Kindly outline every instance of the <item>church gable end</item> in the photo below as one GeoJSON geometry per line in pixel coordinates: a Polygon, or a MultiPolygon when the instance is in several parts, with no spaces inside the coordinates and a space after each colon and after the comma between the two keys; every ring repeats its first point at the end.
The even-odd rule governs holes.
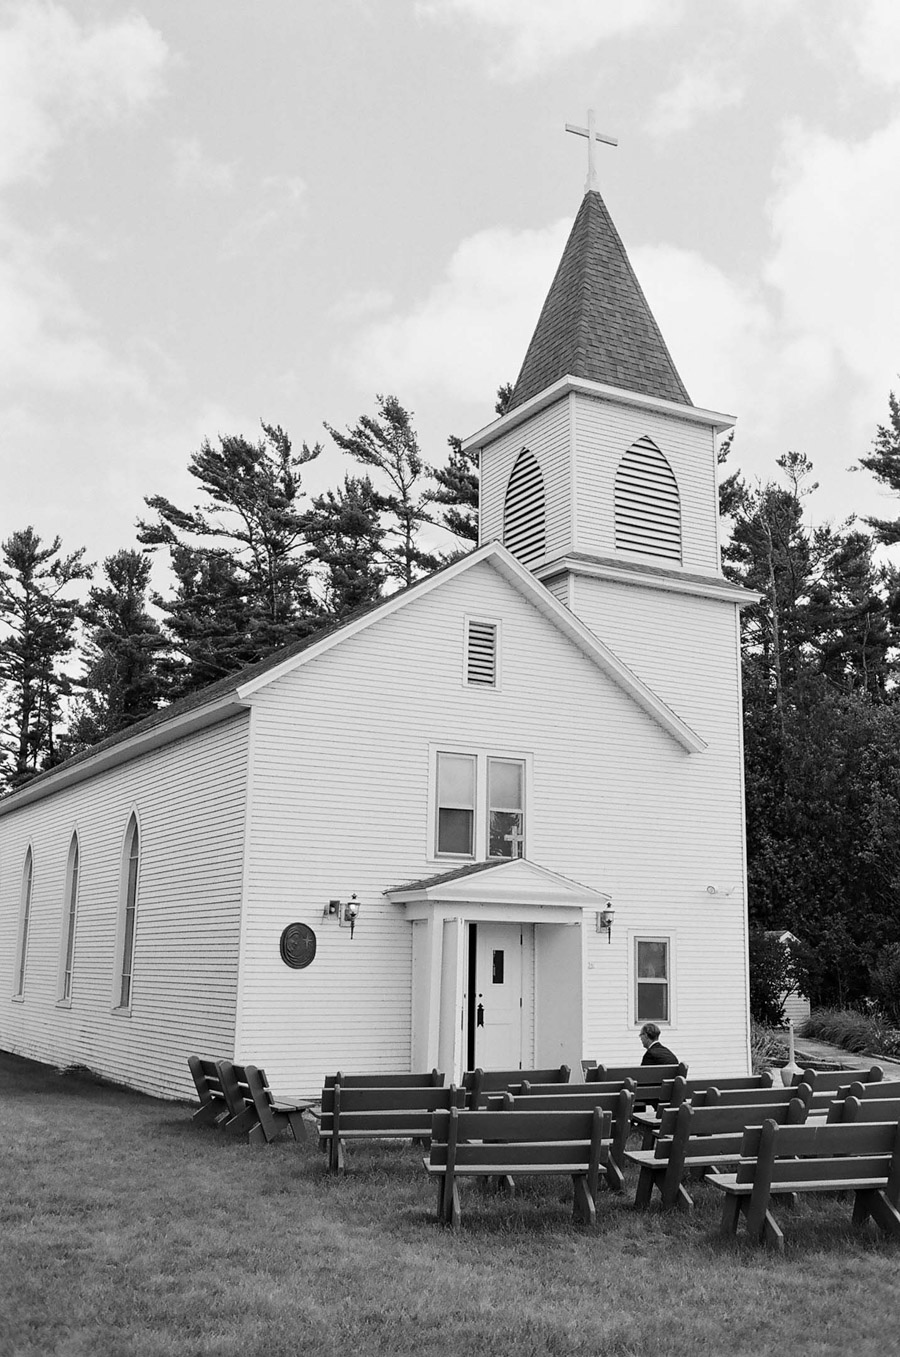
{"type": "Polygon", "coordinates": [[[615,546],[617,550],[647,554],[681,563],[681,511],[678,484],[668,460],[652,440],[645,436],[637,440],[622,457],[616,470],[614,496],[615,530],[615,546]]]}

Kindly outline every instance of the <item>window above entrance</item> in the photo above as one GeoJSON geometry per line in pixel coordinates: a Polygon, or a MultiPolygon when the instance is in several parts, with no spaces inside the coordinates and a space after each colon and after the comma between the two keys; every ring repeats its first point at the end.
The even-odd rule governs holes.
{"type": "Polygon", "coordinates": [[[434,748],[433,752],[433,807],[429,856],[438,859],[476,860],[525,857],[528,758],[476,751],[434,748]]]}

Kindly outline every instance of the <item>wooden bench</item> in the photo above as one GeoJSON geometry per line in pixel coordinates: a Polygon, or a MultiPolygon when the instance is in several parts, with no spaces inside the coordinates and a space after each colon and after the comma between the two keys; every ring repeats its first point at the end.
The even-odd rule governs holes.
{"type": "Polygon", "coordinates": [[[784,1236],[771,1211],[772,1197],[785,1194],[853,1191],[854,1195],[853,1224],[860,1227],[871,1217],[883,1231],[900,1239],[900,1122],[780,1126],[772,1119],[766,1119],[761,1127],[749,1127],[744,1134],[739,1165],[735,1174],[710,1174],[707,1181],[725,1193],[721,1230],[728,1237],[736,1232],[741,1214],[745,1216],[747,1235],[754,1241],[783,1251],[784,1236]]]}
{"type": "Polygon", "coordinates": [[[216,1061],[192,1055],[188,1057],[188,1063],[198,1096],[200,1106],[192,1113],[192,1121],[204,1125],[209,1125],[220,1129],[230,1116],[216,1061]]]}
{"type": "Polygon", "coordinates": [[[841,1088],[853,1083],[860,1083],[864,1085],[883,1082],[883,1068],[874,1064],[868,1071],[843,1070],[831,1071],[821,1071],[810,1068],[794,1075],[792,1081],[793,1086],[803,1083],[809,1084],[814,1094],[830,1092],[834,1094],[841,1088]]]}
{"type": "Polygon", "coordinates": [[[445,1074],[435,1069],[423,1072],[399,1072],[348,1074],[339,1071],[334,1075],[325,1076],[324,1088],[333,1088],[337,1082],[345,1088],[405,1088],[442,1087],[445,1082],[445,1074]]]}
{"type": "Polygon", "coordinates": [[[367,1088],[336,1083],[323,1087],[319,1130],[320,1142],[328,1152],[328,1172],[337,1174],[344,1169],[344,1143],[349,1140],[376,1139],[408,1139],[429,1142],[432,1132],[432,1118],[435,1113],[465,1106],[466,1090],[453,1086],[386,1086],[367,1088]]]}
{"type": "Polygon", "coordinates": [[[771,1070],[760,1074],[743,1076],[719,1076],[697,1077],[690,1079],[680,1075],[674,1079],[667,1106],[677,1106],[687,1100],[696,1106],[706,1103],[709,1090],[714,1087],[721,1092],[748,1091],[754,1092],[774,1087],[774,1080],[771,1070]]]}
{"type": "Polygon", "coordinates": [[[554,1084],[568,1084],[570,1077],[570,1066],[562,1065],[556,1068],[540,1069],[495,1070],[479,1068],[464,1072],[461,1086],[466,1090],[469,1107],[476,1110],[484,1105],[488,1095],[519,1091],[523,1082],[554,1084]]]}
{"type": "Polygon", "coordinates": [[[623,1088],[633,1091],[635,1086],[633,1080],[622,1080],[600,1081],[561,1084],[557,1083],[541,1083],[524,1080],[520,1086],[509,1090],[516,1093],[539,1096],[593,1094],[618,1094],[623,1088]]]}
{"type": "Polygon", "coordinates": [[[627,1079],[633,1083],[637,1103],[644,1106],[655,1106],[661,1102],[666,1102],[671,1095],[674,1080],[679,1074],[686,1075],[687,1067],[683,1064],[666,1066],[660,1065],[617,1067],[606,1067],[599,1065],[587,1071],[585,1078],[587,1082],[602,1082],[607,1083],[620,1081],[624,1084],[627,1079]]]}
{"type": "MultiPolygon", "coordinates": [[[[683,1181],[685,1174],[692,1170],[707,1170],[738,1163],[741,1155],[744,1131],[749,1123],[762,1119],[758,1105],[743,1105],[696,1107],[684,1102],[680,1107],[664,1109],[660,1129],[653,1148],[626,1152],[626,1158],[640,1169],[634,1204],[637,1209],[650,1206],[654,1188],[660,1192],[663,1208],[693,1209],[693,1201],[683,1181]]],[[[809,1099],[796,1096],[783,1104],[764,1108],[761,1114],[778,1123],[801,1124],[806,1120],[809,1099]]]]}
{"type": "Polygon", "coordinates": [[[252,1094],[248,1085],[245,1067],[226,1059],[216,1061],[220,1081],[228,1111],[228,1116],[221,1127],[225,1132],[235,1135],[249,1135],[260,1125],[252,1094]]]}
{"type": "Polygon", "coordinates": [[[900,1097],[891,1097],[882,1099],[864,1098],[852,1094],[844,1098],[833,1101],[829,1107],[826,1124],[867,1121],[872,1122],[887,1122],[900,1119],[900,1097]]]}
{"type": "Polygon", "coordinates": [[[437,1219],[457,1230],[461,1218],[459,1179],[466,1177],[495,1178],[509,1182],[512,1175],[553,1174],[573,1177],[573,1218],[582,1224],[594,1225],[599,1180],[609,1148],[611,1114],[598,1108],[541,1112],[513,1110],[491,1111],[456,1108],[435,1114],[432,1125],[430,1154],[423,1162],[428,1173],[439,1177],[437,1219]]]}
{"type": "Polygon", "coordinates": [[[312,1109],[309,1103],[274,1098],[264,1071],[252,1065],[244,1067],[244,1078],[252,1100],[257,1118],[257,1124],[247,1133],[251,1144],[269,1143],[285,1130],[290,1130],[296,1141],[304,1141],[307,1135],[302,1115],[312,1109]]]}
{"type": "Polygon", "coordinates": [[[566,1085],[551,1093],[535,1093],[534,1088],[546,1088],[546,1085],[531,1085],[526,1083],[519,1095],[505,1094],[504,1105],[507,1110],[557,1111],[588,1110],[596,1107],[602,1112],[609,1112],[611,1117],[609,1154],[604,1160],[607,1185],[616,1193],[625,1189],[624,1171],[625,1151],[630,1128],[635,1094],[625,1087],[615,1092],[598,1092],[599,1085],[566,1085]]]}
{"type": "Polygon", "coordinates": [[[884,1100],[900,1099],[900,1079],[873,1082],[865,1084],[857,1081],[852,1082],[845,1086],[838,1087],[836,1098],[856,1097],[863,1101],[870,1099],[884,1100]]]}

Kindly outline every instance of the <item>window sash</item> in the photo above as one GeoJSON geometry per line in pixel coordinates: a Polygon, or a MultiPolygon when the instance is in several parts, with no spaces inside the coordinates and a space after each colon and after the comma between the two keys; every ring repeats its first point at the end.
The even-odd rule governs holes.
{"type": "Polygon", "coordinates": [[[17,968],[17,979],[15,997],[21,997],[24,993],[28,937],[33,886],[33,855],[30,847],[27,854],[23,872],[22,893],[22,907],[19,952],[17,968]]]}
{"type": "Polygon", "coordinates": [[[131,827],[128,848],[127,873],[123,914],[123,931],[121,957],[119,1008],[129,1008],[131,1001],[136,905],[139,862],[139,834],[136,822],[131,827]]]}
{"type": "Polygon", "coordinates": [[[437,754],[437,785],[436,852],[437,856],[473,857],[475,848],[474,841],[477,765],[475,756],[448,752],[437,754]]]}
{"type": "Polygon", "coordinates": [[[463,859],[516,858],[524,856],[528,765],[526,759],[475,752],[436,750],[433,776],[434,800],[434,857],[463,859]]]}
{"type": "Polygon", "coordinates": [[[671,963],[670,940],[663,938],[635,938],[635,1022],[655,1021],[670,1022],[670,971],[671,963]]]}
{"type": "Polygon", "coordinates": [[[76,909],[79,874],[79,848],[77,838],[73,844],[69,877],[69,887],[67,899],[66,945],[64,964],[63,981],[61,998],[68,1001],[71,997],[75,931],[76,909]]]}

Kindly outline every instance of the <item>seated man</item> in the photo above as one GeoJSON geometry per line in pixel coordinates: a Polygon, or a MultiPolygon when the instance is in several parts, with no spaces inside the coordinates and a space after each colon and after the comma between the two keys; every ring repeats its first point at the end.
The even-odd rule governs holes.
{"type": "Polygon", "coordinates": [[[680,1062],[675,1054],[660,1042],[660,1029],[658,1025],[652,1022],[646,1022],[640,1032],[640,1039],[645,1051],[642,1061],[642,1065],[676,1065],[680,1062]]]}

